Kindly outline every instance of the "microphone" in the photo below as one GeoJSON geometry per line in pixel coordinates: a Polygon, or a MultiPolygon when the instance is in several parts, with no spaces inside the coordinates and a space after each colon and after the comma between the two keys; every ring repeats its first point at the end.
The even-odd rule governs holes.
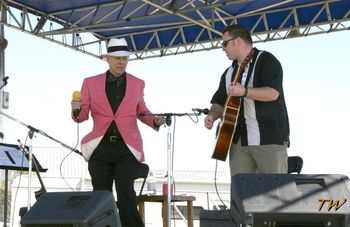
{"type": "MultiPolygon", "coordinates": [[[[72,95],[73,100],[76,101],[80,101],[81,99],[81,93],[78,91],[74,91],[72,95]]],[[[80,113],[81,109],[75,109],[74,108],[73,113],[74,118],[78,118],[78,117],[80,113]]]]}
{"type": "Polygon", "coordinates": [[[207,115],[209,113],[209,109],[205,108],[205,109],[196,108],[192,108],[192,110],[199,113],[199,114],[204,113],[202,114],[207,115]]]}

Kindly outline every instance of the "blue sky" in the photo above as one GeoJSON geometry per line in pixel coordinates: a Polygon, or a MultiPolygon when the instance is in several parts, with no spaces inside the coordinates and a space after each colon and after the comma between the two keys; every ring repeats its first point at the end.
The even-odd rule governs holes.
{"type": "MultiPolygon", "coordinates": [[[[291,128],[291,145],[288,155],[301,155],[304,159],[304,173],[333,173],[350,174],[348,167],[349,150],[348,146],[350,122],[350,110],[348,98],[350,96],[349,47],[350,31],[342,31],[328,34],[255,44],[257,48],[272,52],[281,62],[284,70],[284,87],[291,128]]],[[[76,125],[70,118],[70,102],[73,91],[80,89],[83,78],[103,72],[107,69],[107,63],[47,41],[5,27],[5,35],[8,41],[5,62],[5,75],[9,76],[8,85],[3,89],[10,93],[10,108],[2,110],[7,114],[47,133],[51,136],[73,147],[77,143],[76,125]]],[[[146,81],[145,98],[147,105],[155,113],[191,113],[192,108],[209,108],[211,97],[218,85],[221,74],[231,64],[221,49],[175,56],[134,61],[130,61],[126,71],[146,81]]],[[[175,129],[173,136],[174,148],[174,169],[215,170],[215,161],[211,157],[214,140],[214,130],[210,131],[203,126],[204,115],[198,117],[198,123],[193,122],[189,117],[176,117],[173,121],[171,132],[175,129]]],[[[146,162],[154,169],[166,169],[167,143],[167,128],[163,127],[158,133],[140,124],[146,155],[146,162]]],[[[3,116],[4,143],[16,144],[17,139],[24,140],[28,131],[26,127],[3,116]]],[[[59,146],[58,144],[37,133],[32,146],[59,146]]],[[[91,121],[80,125],[80,138],[91,130],[91,121]]],[[[219,161],[219,168],[228,170],[228,162],[219,161]]]]}

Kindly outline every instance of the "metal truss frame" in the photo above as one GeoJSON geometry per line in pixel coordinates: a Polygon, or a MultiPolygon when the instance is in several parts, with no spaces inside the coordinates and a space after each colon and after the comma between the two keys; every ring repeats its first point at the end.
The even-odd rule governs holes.
{"type": "Polygon", "coordinates": [[[334,16],[332,5],[344,2],[340,0],[326,0],[296,5],[290,4],[294,0],[277,1],[263,7],[250,10],[232,11],[234,7],[238,8],[245,4],[251,5],[255,2],[251,0],[215,1],[193,0],[181,1],[165,0],[160,3],[150,0],[134,0],[114,1],[109,3],[63,10],[47,13],[42,12],[19,3],[14,0],[1,0],[1,14],[7,13],[6,20],[1,20],[1,25],[13,28],[89,55],[100,59],[101,53],[105,51],[106,45],[105,41],[112,37],[126,37],[131,44],[135,54],[131,56],[130,60],[144,59],[148,58],[182,54],[220,48],[221,32],[218,28],[234,23],[249,21],[251,34],[255,43],[286,39],[346,30],[350,30],[350,8],[340,16],[334,16]],[[309,13],[307,23],[300,23],[305,20],[301,11],[312,7],[316,9],[309,13]],[[171,16],[176,20],[170,22],[165,17],[171,16]],[[172,36],[164,42],[164,34],[172,36]],[[102,16],[98,13],[102,11],[107,12],[102,16]],[[280,19],[276,21],[274,15],[278,15],[280,19]],[[131,9],[130,5],[136,6],[131,9]]]}

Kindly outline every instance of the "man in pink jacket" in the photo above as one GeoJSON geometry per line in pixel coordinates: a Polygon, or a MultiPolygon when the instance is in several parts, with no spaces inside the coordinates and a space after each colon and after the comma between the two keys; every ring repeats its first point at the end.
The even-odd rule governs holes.
{"type": "Polygon", "coordinates": [[[115,183],[120,219],[123,227],[133,226],[134,227],[144,226],[136,205],[136,194],[134,188],[134,180],[141,168],[141,164],[144,160],[144,154],[141,135],[137,125],[137,119],[156,130],[164,123],[164,118],[157,116],[153,116],[144,101],[144,92],[145,82],[142,80],[126,72],[126,68],[130,54],[127,43],[125,39],[111,39],[108,44],[107,53],[101,56],[107,59],[109,66],[109,70],[104,73],[84,79],[81,91],[81,99],[74,98],[71,103],[73,120],[79,123],[88,120],[90,112],[93,120],[93,129],[81,140],[81,151],[86,161],[88,161],[88,167],[92,182],[93,190],[107,190],[112,191],[113,179],[115,183]]]}

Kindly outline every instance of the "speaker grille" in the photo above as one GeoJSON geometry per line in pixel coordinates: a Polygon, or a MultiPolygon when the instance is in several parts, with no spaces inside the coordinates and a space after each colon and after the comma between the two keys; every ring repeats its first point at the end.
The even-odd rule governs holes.
{"type": "Polygon", "coordinates": [[[50,192],[43,194],[30,210],[25,214],[21,221],[22,226],[26,227],[83,227],[87,226],[91,227],[96,226],[103,226],[105,227],[110,226],[116,227],[121,226],[113,194],[109,191],[95,191],[93,192],[50,192]]]}

